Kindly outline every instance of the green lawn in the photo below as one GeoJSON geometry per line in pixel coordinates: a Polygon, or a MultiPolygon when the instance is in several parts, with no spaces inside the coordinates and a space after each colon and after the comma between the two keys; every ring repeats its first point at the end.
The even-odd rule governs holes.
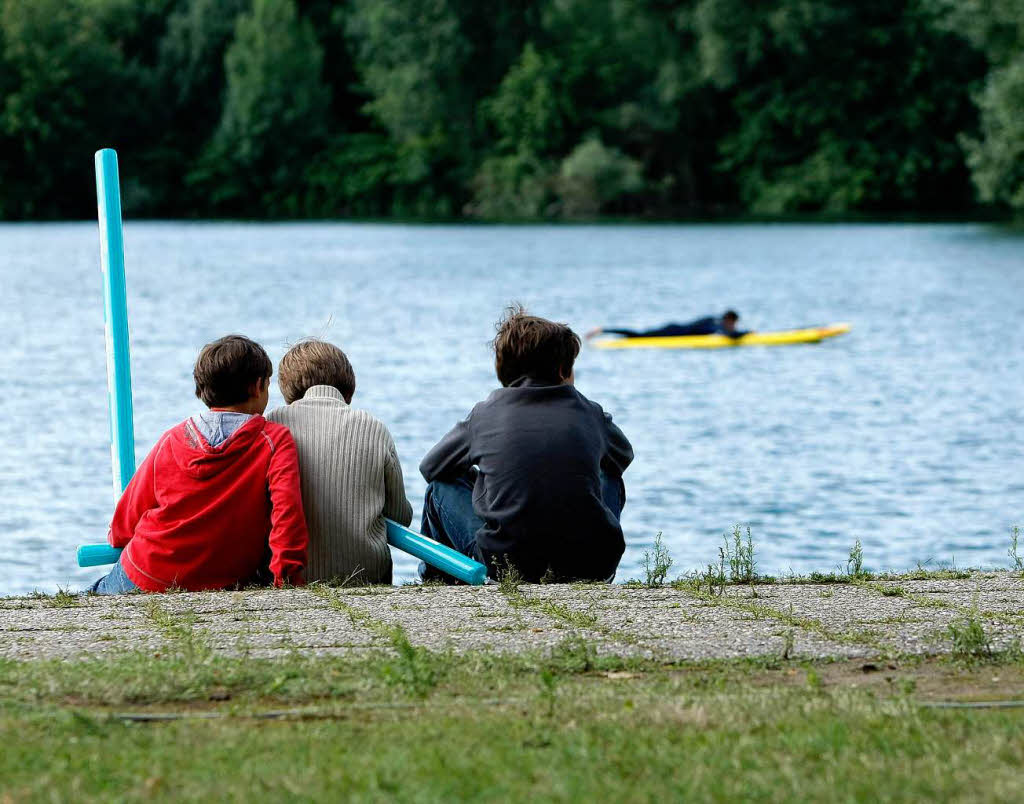
{"type": "Polygon", "coordinates": [[[947,660],[900,660],[887,665],[733,662],[672,666],[597,657],[586,643],[571,638],[550,655],[503,659],[488,654],[438,655],[411,646],[395,631],[392,654],[357,658],[225,659],[215,655],[187,628],[163,654],[67,662],[0,662],[0,802],[31,800],[338,800],[485,801],[536,800],[660,801],[679,800],[839,801],[920,800],[1020,801],[1024,795],[1024,708],[939,710],[920,705],[938,699],[1024,699],[1024,664],[1016,654],[964,665],[947,660]],[[132,723],[120,714],[185,716],[176,720],[132,723]],[[296,710],[288,719],[258,719],[260,712],[296,710]]]}

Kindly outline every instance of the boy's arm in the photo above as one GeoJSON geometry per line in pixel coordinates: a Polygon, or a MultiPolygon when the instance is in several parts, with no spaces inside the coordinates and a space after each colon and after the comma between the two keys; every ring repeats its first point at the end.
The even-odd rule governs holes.
{"type": "Polygon", "coordinates": [[[607,435],[607,450],[602,462],[602,468],[621,476],[632,462],[634,457],[632,446],[620,428],[613,423],[611,415],[603,412],[607,435]]]}
{"type": "Polygon", "coordinates": [[[281,433],[275,434],[275,442],[268,473],[268,484],[271,503],[271,528],[269,538],[271,554],[270,569],[274,576],[276,587],[286,582],[296,585],[304,585],[303,573],[307,557],[308,535],[302,502],[297,451],[293,437],[285,428],[281,433]]]}
{"type": "Polygon", "coordinates": [[[133,537],[137,526],[144,513],[157,506],[155,491],[155,464],[157,456],[164,444],[166,435],[153,448],[136,471],[116,505],[107,538],[110,545],[116,548],[124,548],[133,537]]]}
{"type": "Polygon", "coordinates": [[[412,509],[405,492],[403,474],[394,444],[391,443],[386,454],[384,470],[385,492],[384,516],[394,520],[400,524],[407,526],[412,523],[412,509]]]}
{"type": "Polygon", "coordinates": [[[437,480],[453,479],[466,473],[471,468],[470,449],[471,442],[470,429],[471,413],[470,417],[458,424],[433,447],[422,460],[419,468],[422,476],[428,483],[437,480]]]}

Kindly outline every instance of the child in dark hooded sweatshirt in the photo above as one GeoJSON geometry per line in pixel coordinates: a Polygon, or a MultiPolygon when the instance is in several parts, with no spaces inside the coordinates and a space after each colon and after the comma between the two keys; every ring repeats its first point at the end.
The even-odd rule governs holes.
{"type": "Polygon", "coordinates": [[[124,549],[114,569],[90,588],[98,594],[116,594],[139,590],[156,593],[172,588],[194,591],[226,588],[253,581],[266,566],[266,553],[275,584],[302,584],[307,546],[307,530],[302,506],[296,446],[287,428],[262,418],[268,402],[272,364],[262,347],[244,336],[230,335],[204,346],[193,369],[197,395],[210,410],[189,418],[164,434],[141,464],[116,506],[108,537],[110,545],[124,549]]]}
{"type": "Polygon", "coordinates": [[[474,407],[467,419],[454,427],[424,458],[419,468],[428,485],[423,511],[421,532],[485,563],[492,578],[513,566],[526,581],[611,580],[625,548],[619,518],[626,498],[622,475],[633,459],[632,446],[608,414],[574,388],[574,363],[581,341],[568,326],[528,314],[514,306],[500,322],[494,344],[496,373],[502,387],[474,407]]]}

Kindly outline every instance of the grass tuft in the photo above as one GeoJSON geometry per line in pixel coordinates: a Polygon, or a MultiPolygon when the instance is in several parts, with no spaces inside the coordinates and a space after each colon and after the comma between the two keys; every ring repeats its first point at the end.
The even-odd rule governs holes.
{"type": "Polygon", "coordinates": [[[847,573],[850,577],[859,578],[865,575],[863,564],[863,550],[860,540],[856,539],[854,544],[850,551],[847,563],[847,573]]]}
{"type": "Polygon", "coordinates": [[[587,673],[595,669],[598,665],[596,648],[593,643],[579,634],[571,634],[552,649],[550,658],[549,667],[563,673],[587,673]]]}
{"type": "Polygon", "coordinates": [[[51,597],[44,597],[45,605],[52,608],[68,608],[77,607],[80,603],[78,595],[62,587],[58,587],[58,591],[51,597]]]}
{"type": "Polygon", "coordinates": [[[658,588],[664,585],[669,570],[673,563],[671,556],[662,539],[662,534],[660,531],[655,537],[652,549],[644,552],[645,585],[649,588],[658,588]]]}
{"type": "Polygon", "coordinates": [[[414,697],[425,698],[438,684],[444,674],[445,661],[443,656],[436,655],[424,647],[413,645],[404,629],[400,626],[394,626],[389,637],[397,655],[396,661],[384,663],[381,668],[382,676],[387,682],[401,687],[414,697]]]}
{"type": "Polygon", "coordinates": [[[1024,557],[1019,553],[1018,545],[1020,530],[1018,526],[1011,527],[1011,544],[1008,553],[1012,563],[1013,570],[1024,574],[1024,557]]]}
{"type": "Polygon", "coordinates": [[[519,593],[520,587],[523,581],[522,576],[518,569],[506,556],[505,563],[505,567],[498,570],[498,585],[501,592],[506,595],[515,595],[519,593]]]}
{"type": "Polygon", "coordinates": [[[993,655],[991,643],[976,608],[950,623],[948,628],[952,643],[952,654],[954,658],[967,661],[971,661],[988,658],[993,655]]]}
{"type": "Polygon", "coordinates": [[[795,631],[791,629],[785,632],[783,636],[783,644],[780,657],[784,662],[790,659],[794,648],[795,638],[795,631]]]}
{"type": "Polygon", "coordinates": [[[742,537],[741,525],[736,524],[733,529],[731,542],[728,534],[723,536],[724,544],[724,557],[729,566],[729,581],[735,584],[753,583],[757,578],[756,571],[755,550],[750,527],[746,527],[746,541],[742,537]]]}

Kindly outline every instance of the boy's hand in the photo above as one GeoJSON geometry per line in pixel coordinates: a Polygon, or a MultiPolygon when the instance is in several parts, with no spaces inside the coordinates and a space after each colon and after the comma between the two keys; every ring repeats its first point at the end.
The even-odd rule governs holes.
{"type": "Polygon", "coordinates": [[[602,334],[603,330],[599,327],[589,330],[584,336],[584,340],[589,340],[597,336],[602,334]]]}

